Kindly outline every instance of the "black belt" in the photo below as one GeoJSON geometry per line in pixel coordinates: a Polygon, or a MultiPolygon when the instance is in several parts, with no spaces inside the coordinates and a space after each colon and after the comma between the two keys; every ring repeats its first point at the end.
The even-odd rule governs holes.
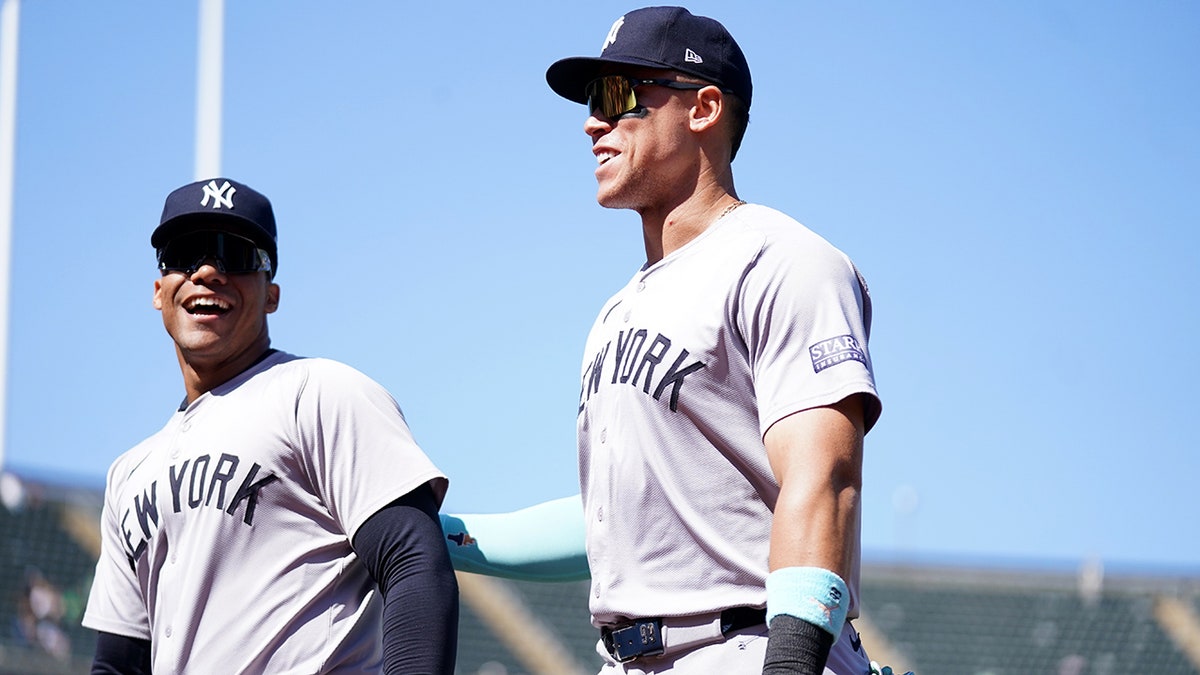
{"type": "MultiPolygon", "coordinates": [[[[626,662],[636,658],[661,655],[665,650],[662,629],[664,620],[660,618],[653,619],[640,619],[614,626],[605,626],[600,629],[602,642],[611,656],[619,662],[626,662]]],[[[721,636],[726,636],[739,630],[764,624],[766,617],[766,609],[745,607],[734,607],[722,611],[720,617],[721,636]]]]}

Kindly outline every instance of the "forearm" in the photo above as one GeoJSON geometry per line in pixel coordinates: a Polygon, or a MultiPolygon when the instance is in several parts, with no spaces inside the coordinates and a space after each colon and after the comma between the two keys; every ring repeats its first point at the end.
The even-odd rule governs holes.
{"type": "Polygon", "coordinates": [[[383,617],[384,673],[430,673],[450,675],[454,670],[457,641],[458,607],[458,589],[453,570],[447,565],[433,565],[417,564],[413,572],[395,574],[384,597],[383,617]]]}
{"type": "Polygon", "coordinates": [[[771,634],[763,671],[765,675],[818,674],[822,672],[830,650],[842,630],[850,605],[849,589],[845,580],[851,578],[851,558],[859,511],[859,489],[855,481],[849,481],[834,490],[796,480],[790,486],[796,493],[781,496],[774,515],[770,560],[771,571],[767,579],[768,619],[771,634]]]}
{"type": "Polygon", "coordinates": [[[844,623],[850,600],[845,580],[849,578],[851,543],[846,534],[857,532],[858,491],[855,487],[838,490],[804,490],[802,498],[781,501],[774,514],[770,560],[771,572],[767,579],[768,617],[770,635],[763,671],[764,675],[818,675],[823,672],[828,655],[844,623]]]}
{"type": "Polygon", "coordinates": [[[383,508],[364,523],[354,537],[354,548],[378,585],[383,599],[383,625],[384,673],[425,673],[450,675],[454,670],[457,645],[458,587],[446,548],[440,543],[442,533],[437,517],[437,509],[432,490],[426,485],[383,508]]]}
{"type": "Polygon", "coordinates": [[[827,569],[846,579],[851,574],[855,539],[858,535],[861,503],[861,488],[856,479],[848,478],[836,484],[811,485],[799,477],[790,486],[782,490],[773,515],[769,557],[769,567],[771,571],[788,567],[805,566],[827,569]]]}
{"type": "Polygon", "coordinates": [[[768,431],[765,440],[771,465],[779,485],[779,493],[774,505],[768,566],[773,570],[796,566],[811,566],[829,570],[845,578],[851,573],[859,532],[862,473],[862,401],[857,397],[850,397],[833,406],[806,410],[779,421],[768,431]]]}
{"type": "Polygon", "coordinates": [[[585,542],[586,534],[580,495],[550,501],[517,511],[498,514],[441,514],[441,523],[454,568],[462,571],[515,579],[537,581],[569,581],[589,578],[585,542]]]}
{"type": "Polygon", "coordinates": [[[861,401],[853,397],[829,407],[800,412],[775,424],[765,438],[769,459],[781,489],[773,512],[767,583],[767,614],[771,632],[763,672],[768,675],[787,674],[819,675],[845,623],[851,601],[846,579],[851,579],[859,529],[863,430],[861,401]]]}

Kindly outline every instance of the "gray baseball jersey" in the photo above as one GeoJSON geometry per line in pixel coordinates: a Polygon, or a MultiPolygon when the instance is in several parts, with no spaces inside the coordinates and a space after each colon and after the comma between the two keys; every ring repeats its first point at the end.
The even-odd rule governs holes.
{"type": "Polygon", "coordinates": [[[379,509],[424,483],[431,482],[440,503],[448,482],[415,443],[396,402],[380,385],[343,363],[275,352],[246,372],[202,396],[173,415],[163,429],[118,458],[110,468],[102,518],[102,551],[83,624],[96,630],[151,640],[154,673],[377,672],[381,658],[381,604],[376,585],[349,545],[359,526],[379,509]]]}
{"type": "MultiPolygon", "coordinates": [[[[592,582],[590,608],[596,625],[632,618],[703,614],[737,606],[765,606],[771,514],[780,489],[768,463],[763,436],[775,422],[797,411],[834,403],[855,393],[869,394],[868,429],[880,413],[867,345],[871,303],[864,284],[846,255],[780,211],[746,204],[724,216],[686,246],[640,271],[604,307],[589,335],[582,370],[578,427],[580,472],[592,582]]],[[[857,616],[858,550],[855,536],[854,570],[849,579],[851,616],[857,616]]]]}

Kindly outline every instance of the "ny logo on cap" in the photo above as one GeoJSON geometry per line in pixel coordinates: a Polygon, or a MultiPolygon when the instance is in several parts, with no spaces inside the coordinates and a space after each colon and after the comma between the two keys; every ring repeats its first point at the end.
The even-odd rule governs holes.
{"type": "Polygon", "coordinates": [[[685,49],[684,61],[686,62],[695,63],[699,64],[704,62],[699,55],[689,48],[685,49]]]}
{"type": "Polygon", "coordinates": [[[602,46],[601,51],[602,52],[615,43],[618,31],[624,23],[625,17],[623,16],[617,19],[611,27],[602,46]]]}
{"type": "Polygon", "coordinates": [[[236,190],[227,180],[222,186],[218,187],[215,180],[211,180],[207,185],[203,186],[203,197],[201,201],[201,206],[207,206],[210,196],[213,200],[213,208],[216,209],[223,207],[233,209],[233,204],[232,198],[236,190]]]}

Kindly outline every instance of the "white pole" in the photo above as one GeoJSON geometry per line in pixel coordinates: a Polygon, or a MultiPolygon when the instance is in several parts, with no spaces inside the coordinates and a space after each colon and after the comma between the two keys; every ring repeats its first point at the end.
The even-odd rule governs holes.
{"type": "Polygon", "coordinates": [[[14,164],[18,27],[19,13],[19,0],[3,0],[3,5],[0,9],[0,469],[4,467],[6,434],[8,339],[9,333],[11,262],[11,239],[13,206],[13,170],[14,164]]]}
{"type": "Polygon", "coordinates": [[[199,0],[199,46],[198,51],[195,180],[220,176],[222,125],[223,30],[224,18],[224,0],[199,0]]]}

